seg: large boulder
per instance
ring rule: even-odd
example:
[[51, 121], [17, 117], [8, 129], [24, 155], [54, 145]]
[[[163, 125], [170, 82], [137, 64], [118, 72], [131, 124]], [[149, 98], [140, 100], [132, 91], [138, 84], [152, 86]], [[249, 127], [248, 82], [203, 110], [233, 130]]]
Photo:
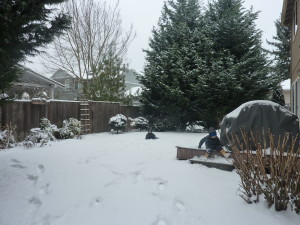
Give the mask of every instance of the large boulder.
[[[267, 147], [269, 147], [268, 135], [270, 131], [274, 136], [275, 143], [278, 143], [278, 140], [282, 140], [283, 136], [288, 133], [290, 137], [287, 144], [287, 148], [291, 145], [292, 141], [292, 137], [296, 137], [299, 132], [299, 120], [297, 116], [288, 110], [284, 107], [274, 102], [261, 100], [256, 101], [251, 101], [243, 104], [233, 111], [225, 116], [222, 121], [220, 128], [221, 128], [220, 138], [222, 142], [227, 148], [231, 150], [229, 140], [232, 140], [232, 134], [236, 135], [239, 139], [239, 140], [243, 142], [242, 131], [243, 130], [249, 135], [251, 131], [254, 133], [259, 135], [260, 140], [264, 140], [264, 138], [267, 138]], [[253, 150], [255, 150], [255, 146], [251, 146]], [[252, 145], [255, 144], [250, 141]], [[296, 147], [298, 147], [298, 140]]]

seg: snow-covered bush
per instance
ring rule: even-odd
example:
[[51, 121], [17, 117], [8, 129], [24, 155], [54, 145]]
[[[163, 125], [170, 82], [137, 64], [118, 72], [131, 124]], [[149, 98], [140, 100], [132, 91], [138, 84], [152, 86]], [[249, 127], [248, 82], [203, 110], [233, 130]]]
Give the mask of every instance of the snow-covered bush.
[[6, 99], [10, 97], [5, 93], [2, 93], [1, 95], [0, 93], [0, 99]]
[[120, 131], [125, 131], [127, 124], [127, 119], [124, 115], [120, 114], [116, 114], [118, 115], [111, 117], [108, 124], [111, 126], [112, 130], [117, 131], [117, 133]]
[[5, 149], [14, 147], [16, 144], [14, 136], [14, 134], [13, 134], [16, 127], [15, 127], [10, 124], [11, 125], [6, 125], [3, 130], [0, 130], [0, 149]]
[[67, 139], [77, 137], [79, 137], [81, 133], [81, 122], [78, 120], [74, 118], [69, 118], [69, 120], [64, 120], [63, 123], [63, 127], [59, 129], [59, 137], [63, 139]]
[[146, 118], [142, 117], [136, 117], [138, 118], [131, 119], [131, 121], [130, 126], [133, 127], [134, 127], [141, 130], [146, 129], [150, 128], [149, 127], [149, 122]]
[[40, 128], [33, 128], [30, 130], [30, 134], [27, 136], [23, 142], [23, 145], [26, 147], [32, 147], [37, 144], [39, 143], [41, 147], [45, 145], [50, 141], [54, 141], [55, 139], [54, 133], [58, 131], [57, 127], [56, 125], [52, 125], [50, 121], [46, 118], [42, 118], [40, 124]]
[[26, 92], [24, 92], [21, 97], [22, 100], [30, 100], [30, 95]]
[[187, 125], [186, 127], [186, 131], [198, 133], [196, 132], [204, 132], [205, 130], [205, 128], [199, 124], [201, 124], [201, 122], [199, 121], [195, 121], [197, 122], [189, 123], [185, 124]]

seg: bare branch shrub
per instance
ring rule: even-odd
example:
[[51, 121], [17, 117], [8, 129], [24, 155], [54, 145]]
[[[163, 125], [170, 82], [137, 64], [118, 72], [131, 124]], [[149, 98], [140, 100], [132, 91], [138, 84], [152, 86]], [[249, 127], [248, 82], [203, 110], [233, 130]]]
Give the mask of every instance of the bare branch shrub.
[[0, 149], [5, 149], [9, 148], [14, 147], [15, 141], [14, 132], [16, 128], [16, 126], [14, 126], [10, 123], [8, 124], [7, 124], [3, 127], [2, 132], [0, 129]]
[[[287, 133], [281, 137], [282, 136], [276, 136], [268, 132], [262, 132], [263, 136], [259, 131], [253, 132], [247, 132], [242, 129], [242, 140], [240, 140], [236, 134], [231, 134], [231, 138], [228, 138], [234, 154], [234, 163], [237, 172], [240, 176], [241, 180], [240, 186], [241, 196], [248, 203], [259, 202], [261, 194], [266, 199], [269, 207], [274, 205], [276, 211], [286, 210], [289, 206], [298, 213], [300, 212], [300, 158], [299, 160], [300, 148], [295, 148], [299, 137], [292, 137]], [[293, 143], [290, 145], [287, 143]]]

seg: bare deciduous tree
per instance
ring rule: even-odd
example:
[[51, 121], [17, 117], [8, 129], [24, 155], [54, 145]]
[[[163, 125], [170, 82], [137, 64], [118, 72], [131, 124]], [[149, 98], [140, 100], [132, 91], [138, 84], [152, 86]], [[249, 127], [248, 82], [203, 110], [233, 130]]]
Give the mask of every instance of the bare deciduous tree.
[[[64, 35], [55, 39], [51, 48], [44, 56], [45, 66], [49, 69], [55, 70], [61, 68], [79, 79], [85, 85], [85, 89], [88, 90], [90, 86], [95, 86], [95, 82], [99, 81], [99, 76], [104, 73], [109, 73], [108, 66], [113, 64], [114, 71], [118, 67], [118, 73], [114, 73], [113, 77], [121, 73], [124, 68], [122, 65], [129, 45], [135, 36], [132, 25], [126, 32], [123, 28], [118, 5], [118, 1], [113, 7], [108, 5], [106, 1], [84, 0], [70, 0], [63, 5], [63, 11], [72, 17], [71, 29], [65, 31]], [[91, 91], [86, 91], [86, 94]]]

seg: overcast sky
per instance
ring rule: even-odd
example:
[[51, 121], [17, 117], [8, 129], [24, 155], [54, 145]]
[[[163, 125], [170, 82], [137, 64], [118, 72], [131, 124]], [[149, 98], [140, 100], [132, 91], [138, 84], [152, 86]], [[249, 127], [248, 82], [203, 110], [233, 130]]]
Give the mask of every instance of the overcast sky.
[[[136, 70], [138, 72], [142, 72], [145, 62], [145, 55], [142, 50], [148, 48], [149, 37], [152, 35], [152, 31], [153, 26], [157, 26], [157, 23], [160, 16], [164, 0], [119, 0], [119, 7], [122, 19], [124, 23], [124, 28], [129, 27], [132, 23], [137, 35], [136, 37], [129, 47], [128, 56], [129, 67]], [[276, 32], [274, 21], [280, 17], [282, 8], [283, 0], [245, 0], [244, 7], [249, 10], [252, 5], [255, 11], [261, 11], [257, 23], [257, 27], [263, 31], [263, 39], [264, 47], [267, 48], [266, 39], [271, 40]], [[37, 72], [44, 74], [41, 66], [40, 66], [36, 58], [33, 60], [35, 64], [30, 64], [26, 63], [26, 65]], [[114, 3], [118, 0], [106, 0], [110, 3]]]

